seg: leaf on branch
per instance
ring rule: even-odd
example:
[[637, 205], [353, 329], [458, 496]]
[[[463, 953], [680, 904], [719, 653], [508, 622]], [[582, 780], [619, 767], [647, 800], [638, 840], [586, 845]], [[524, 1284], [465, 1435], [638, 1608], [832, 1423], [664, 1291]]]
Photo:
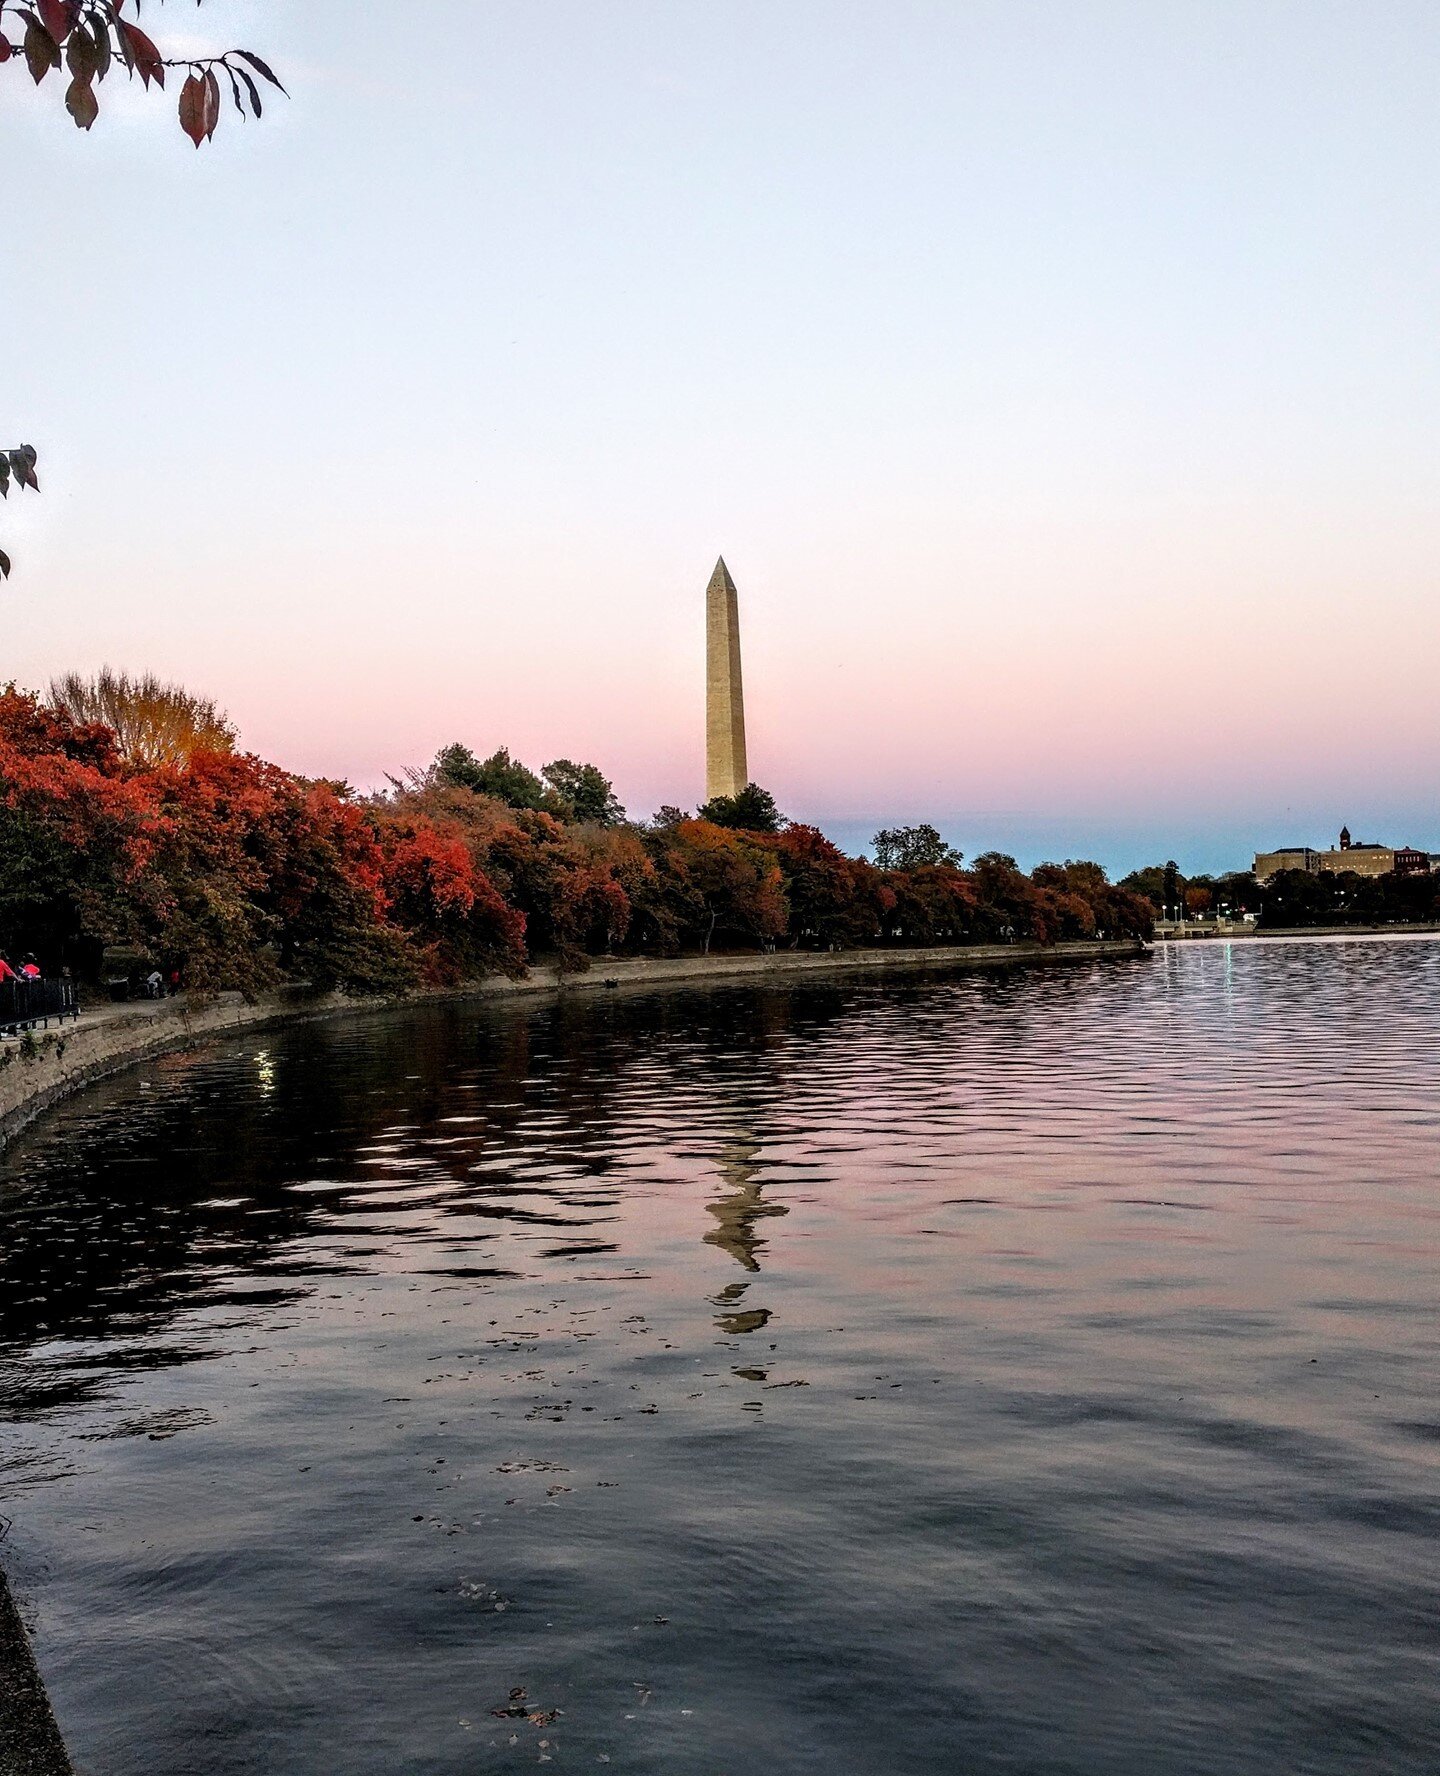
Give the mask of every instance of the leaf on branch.
[[91, 22], [91, 33], [95, 44], [97, 63], [97, 78], [103, 79], [110, 69], [112, 61], [112, 46], [107, 23], [101, 16], [95, 16]]
[[16, 449], [9, 450], [7, 454], [10, 469], [18, 486], [28, 486], [38, 491], [39, 483], [34, 471], [34, 466], [38, 458], [33, 446], [23, 445]]
[[205, 81], [193, 72], [187, 78], [181, 90], [179, 100], [179, 117], [182, 129], [192, 140], [197, 149], [206, 138], [205, 107]]
[[204, 98], [204, 115], [207, 139], [212, 139], [221, 115], [222, 99], [218, 79], [212, 67], [206, 71], [204, 78], [205, 91]]
[[264, 61], [251, 52], [240, 50], [233, 53], [250, 64], [263, 78], [273, 85], [288, 97], [288, 93], [276, 76]]
[[41, 22], [47, 32], [57, 45], [64, 43], [75, 23], [78, 7], [69, 0], [37, 0], [38, 9]]
[[47, 30], [32, 15], [27, 24], [24, 40], [24, 52], [32, 77], [37, 85], [42, 81], [50, 70], [61, 66], [61, 54], [58, 46]]
[[8, 498], [8, 487], [10, 472], [8, 457], [0, 451], [0, 498]]
[[231, 72], [232, 79], [237, 77], [244, 85], [248, 93], [253, 110], [254, 115], [258, 120], [262, 115], [262, 105], [256, 84], [250, 74], [243, 68], [231, 69], [227, 63], [227, 71]]
[[4, 579], [9, 577], [11, 569], [11, 561], [7, 554], [2, 550], [0, 550], [0, 579]]
[[10, 57], [12, 53], [12, 47], [7, 40], [0, 36], [0, 63], [7, 61]]
[[117, 19], [117, 33], [127, 65], [139, 74], [147, 90], [152, 80], [163, 89], [165, 81], [165, 68], [157, 47], [144, 31], [127, 21]]
[[67, 89], [65, 101], [67, 109], [79, 128], [89, 130], [98, 115], [98, 101], [89, 80], [77, 75]]
[[90, 81], [99, 70], [99, 56], [93, 39], [87, 31], [77, 30], [71, 34], [66, 52], [66, 61], [72, 75], [78, 81]]

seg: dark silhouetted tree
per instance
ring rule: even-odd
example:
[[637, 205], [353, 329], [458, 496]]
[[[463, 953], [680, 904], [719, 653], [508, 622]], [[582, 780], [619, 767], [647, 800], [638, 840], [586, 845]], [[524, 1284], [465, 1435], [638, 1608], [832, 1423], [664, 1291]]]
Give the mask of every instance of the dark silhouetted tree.
[[471, 790], [475, 793], [488, 795], [512, 807], [539, 811], [547, 807], [547, 789], [538, 775], [510, 755], [507, 748], [501, 747], [484, 760], [478, 760], [470, 749], [457, 742], [445, 748], [437, 755], [432, 770], [437, 783]]
[[615, 825], [624, 822], [625, 810], [615, 794], [611, 783], [595, 765], [577, 764], [567, 759], [558, 759], [543, 767], [541, 775], [551, 791], [559, 812], [567, 819], [604, 825]]
[[962, 861], [962, 854], [945, 843], [936, 829], [927, 822], [916, 825], [882, 830], [876, 833], [871, 841], [875, 865], [883, 870], [914, 869], [924, 866], [947, 865], [958, 868]]
[[780, 813], [771, 793], [751, 781], [733, 797], [716, 797], [702, 805], [698, 811], [697, 818], [715, 825], [735, 830], [763, 833], [777, 833], [787, 824], [786, 817]]

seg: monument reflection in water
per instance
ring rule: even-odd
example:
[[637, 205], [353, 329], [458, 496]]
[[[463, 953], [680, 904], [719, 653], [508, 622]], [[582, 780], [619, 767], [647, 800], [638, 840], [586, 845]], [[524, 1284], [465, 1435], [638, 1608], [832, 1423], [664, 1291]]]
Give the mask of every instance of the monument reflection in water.
[[1398, 942], [1215, 947], [1129, 962], [911, 983], [586, 1000], [473, 1013], [440, 1008], [240, 1042], [114, 1083], [57, 1115], [8, 1156], [0, 1214], [5, 1562], [36, 1621], [36, 1646], [77, 1761], [115, 1776], [154, 1772], [480, 1772], [533, 1766], [654, 1772], [1427, 1772], [1437, 1767], [1436, 1155], [1440, 945]]

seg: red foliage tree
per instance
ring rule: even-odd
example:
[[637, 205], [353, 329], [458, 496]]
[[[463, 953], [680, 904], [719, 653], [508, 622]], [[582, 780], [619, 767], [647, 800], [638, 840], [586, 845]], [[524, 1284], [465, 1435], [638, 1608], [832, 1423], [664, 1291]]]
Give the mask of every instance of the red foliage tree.
[[414, 947], [423, 976], [433, 984], [453, 984], [468, 976], [494, 969], [512, 973], [524, 971], [526, 916], [506, 902], [476, 860], [466, 831], [458, 821], [436, 821], [413, 811], [392, 812], [382, 809], [372, 816], [383, 864], [383, 882], [390, 918]]
[[678, 930], [698, 942], [706, 954], [717, 935], [772, 942], [786, 934], [790, 915], [781, 870], [773, 854], [753, 836], [696, 819], [682, 821], [655, 834], [658, 863], [665, 878]]
[[756, 840], [774, 853], [780, 868], [789, 909], [789, 927], [792, 943], [842, 948], [873, 941], [881, 934], [883, 917], [894, 905], [893, 891], [881, 899], [882, 874], [866, 861], [849, 858], [818, 829], [794, 823], [777, 834]]

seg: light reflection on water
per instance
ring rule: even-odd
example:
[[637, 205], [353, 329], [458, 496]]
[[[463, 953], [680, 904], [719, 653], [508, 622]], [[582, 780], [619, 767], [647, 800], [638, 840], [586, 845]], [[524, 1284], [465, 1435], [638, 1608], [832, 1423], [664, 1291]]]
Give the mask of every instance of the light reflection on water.
[[948, 979], [590, 999], [477, 1012], [437, 1008], [268, 1035], [148, 1068], [76, 1102], [9, 1154], [0, 1193], [0, 1506], [16, 1519], [5, 1560], [36, 1618], [38, 1648], [77, 1761], [110, 1776], [144, 1772], [477, 1772], [533, 1765], [635, 1772], [1431, 1772], [1440, 1760], [1437, 1325], [1440, 944], [1206, 945], [1132, 962]]

